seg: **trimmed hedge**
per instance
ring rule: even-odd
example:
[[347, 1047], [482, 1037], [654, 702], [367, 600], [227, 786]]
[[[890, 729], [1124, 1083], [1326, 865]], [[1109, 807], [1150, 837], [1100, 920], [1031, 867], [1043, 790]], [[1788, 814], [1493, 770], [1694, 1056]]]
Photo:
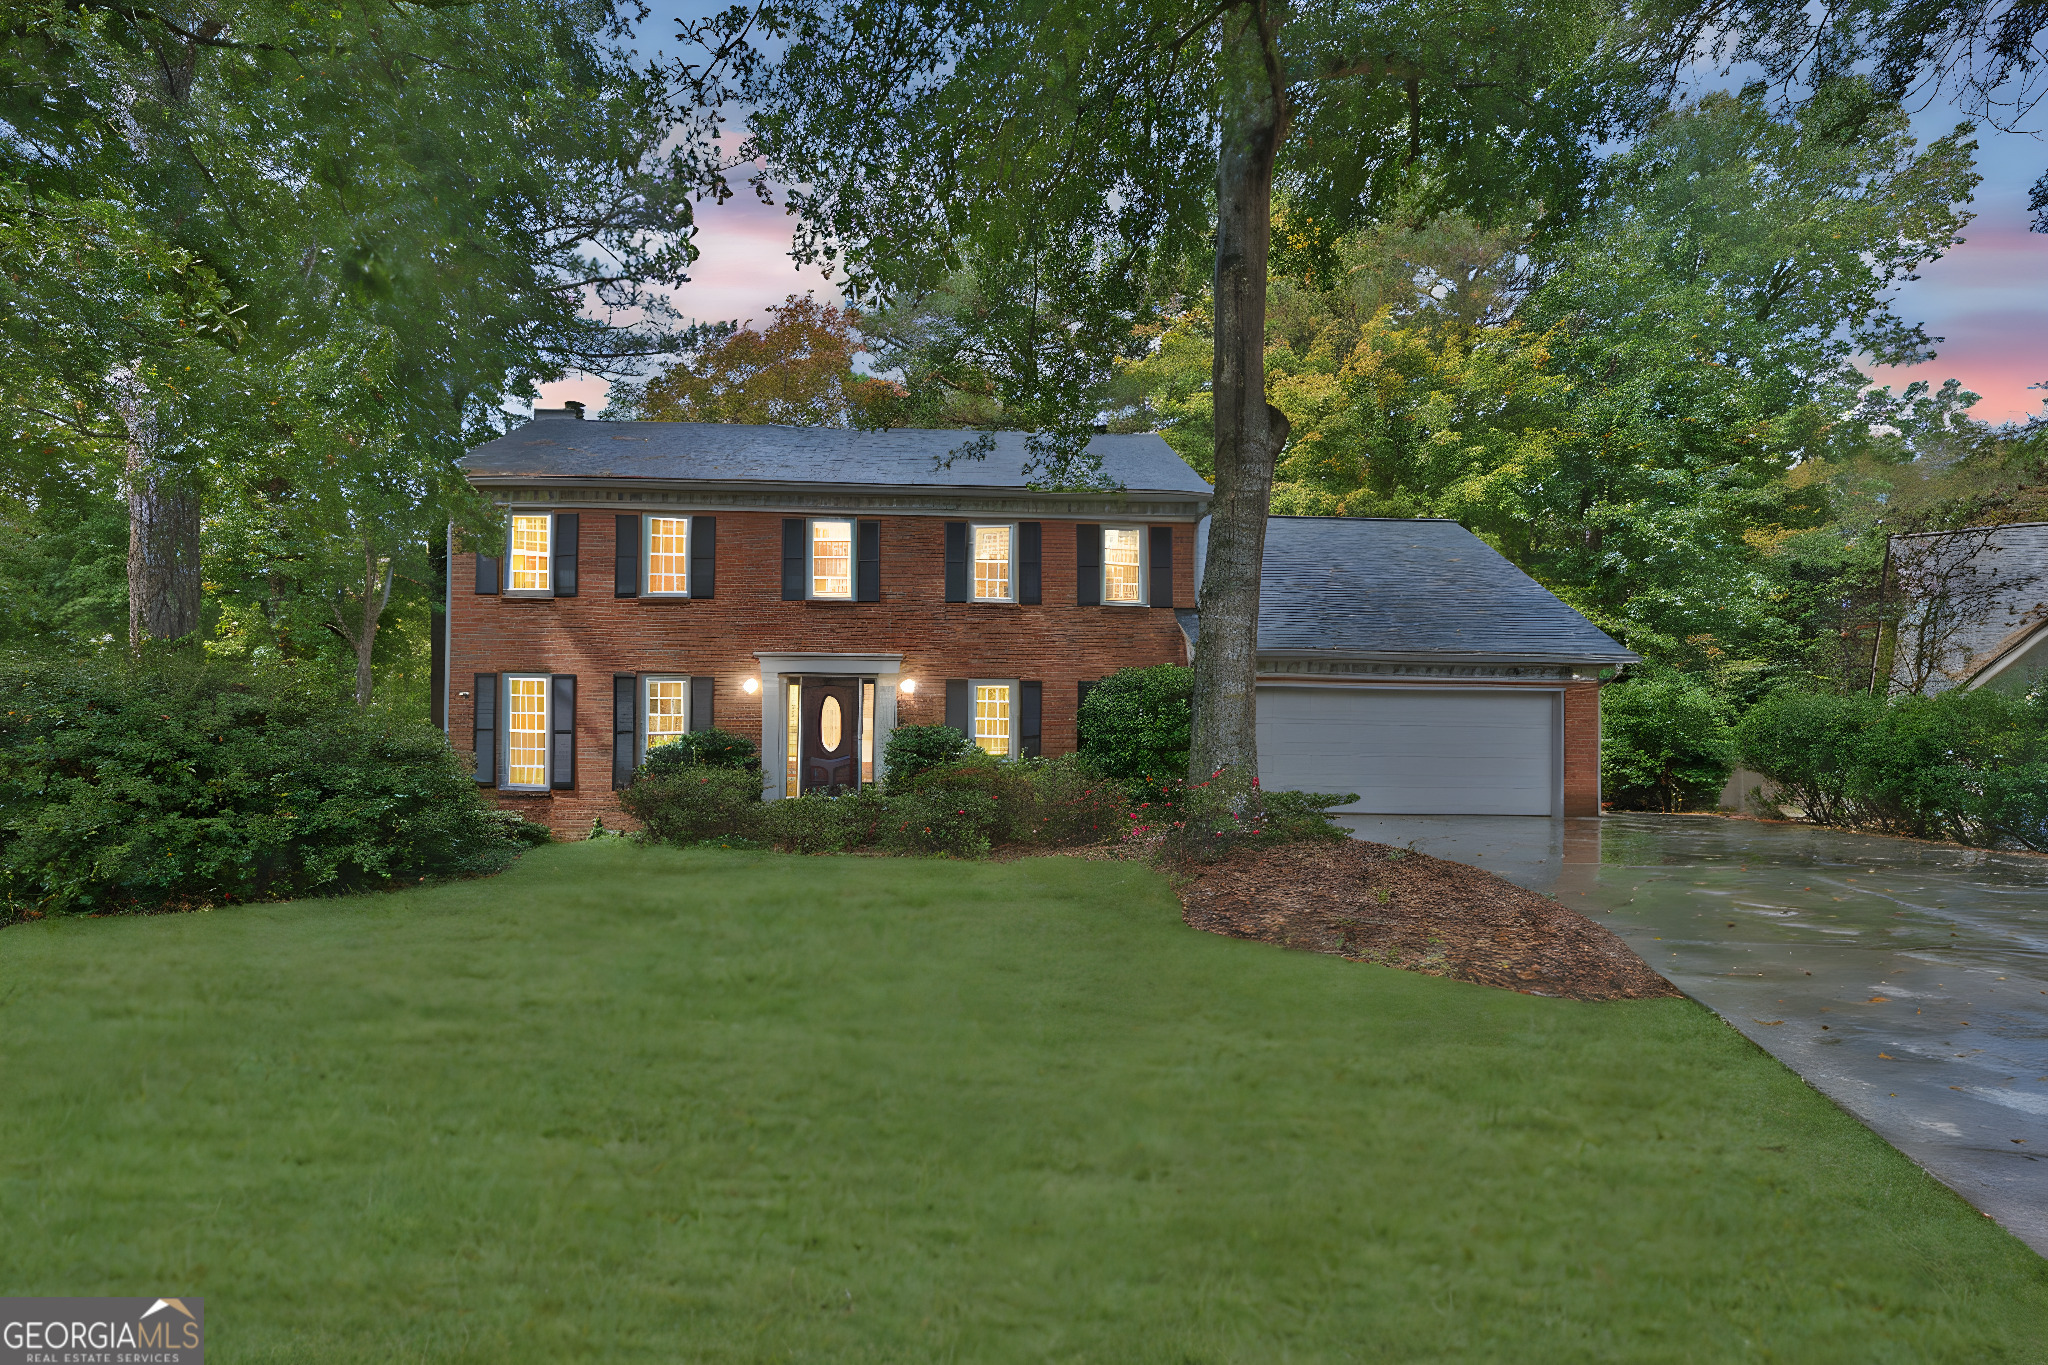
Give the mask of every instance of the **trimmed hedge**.
[[0, 663], [0, 893], [9, 919], [24, 914], [134, 910], [363, 891], [441, 877], [496, 872], [545, 830], [487, 804], [439, 729], [361, 711], [327, 685], [290, 667], [262, 676], [171, 655], [133, 663], [69, 664], [15, 661]]
[[1741, 760], [1777, 785], [1780, 800], [1818, 823], [1990, 847], [2013, 846], [2048, 852], [2048, 688], [2026, 697], [1987, 689], [1888, 699], [1779, 692], [1753, 707], [1736, 729]]
[[1193, 669], [1185, 666], [1161, 665], [1147, 668], [1123, 668], [1094, 684], [1081, 704], [1077, 718], [1081, 751], [1098, 771], [1121, 782], [1138, 797], [1189, 777]]

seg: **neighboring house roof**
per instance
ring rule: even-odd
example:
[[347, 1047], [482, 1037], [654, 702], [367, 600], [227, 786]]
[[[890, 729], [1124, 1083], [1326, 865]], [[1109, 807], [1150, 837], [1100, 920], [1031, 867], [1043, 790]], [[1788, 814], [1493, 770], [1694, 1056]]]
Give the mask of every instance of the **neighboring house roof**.
[[[480, 483], [607, 479], [724, 484], [821, 484], [866, 488], [1025, 489], [1026, 437], [1022, 432], [995, 433], [987, 456], [946, 459], [981, 434], [956, 430], [857, 431], [831, 428], [705, 423], [581, 421], [550, 416], [476, 448], [457, 463], [471, 480]], [[1101, 457], [1104, 474], [1130, 492], [1208, 495], [1210, 488], [1157, 434], [1094, 435], [1088, 449]]]
[[1936, 694], [1954, 687], [2022, 684], [2048, 669], [2041, 647], [2048, 624], [2048, 523], [2035, 522], [1895, 536], [1889, 544], [1888, 590], [1905, 594], [1905, 605], [1893, 643], [1891, 687], [1896, 691]]
[[1269, 519], [1263, 566], [1257, 651], [1263, 656], [1629, 664], [1639, 659], [1459, 524], [1451, 520], [1275, 516]]

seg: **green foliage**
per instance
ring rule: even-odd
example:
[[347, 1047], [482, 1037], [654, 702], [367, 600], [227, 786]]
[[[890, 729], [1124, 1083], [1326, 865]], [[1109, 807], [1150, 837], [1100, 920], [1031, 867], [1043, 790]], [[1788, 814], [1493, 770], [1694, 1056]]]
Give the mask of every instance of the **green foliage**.
[[780, 851], [799, 854], [834, 853], [873, 845], [885, 836], [890, 803], [871, 786], [855, 792], [832, 794], [813, 792], [792, 798], [763, 803], [756, 808], [752, 826], [758, 838]]
[[701, 840], [728, 836], [751, 837], [755, 830], [762, 794], [759, 776], [744, 769], [701, 766], [680, 766], [658, 773], [643, 772], [619, 795], [622, 807], [642, 824], [646, 839], [688, 846]]
[[1135, 790], [1187, 777], [1189, 759], [1193, 670], [1186, 666], [1162, 665], [1121, 669], [1096, 683], [1080, 706], [1078, 721], [1082, 752], [1096, 769]]
[[760, 767], [758, 748], [754, 741], [743, 735], [717, 727], [705, 730], [687, 732], [666, 743], [650, 749], [639, 771], [646, 776], [663, 776], [685, 767], [709, 767], [759, 773]]
[[908, 725], [898, 727], [890, 733], [884, 750], [885, 784], [892, 791], [905, 787], [930, 768], [962, 758], [975, 748], [958, 730], [942, 725]]
[[2048, 852], [2048, 689], [2024, 696], [1982, 689], [1891, 699], [1782, 692], [1767, 698], [1745, 715], [1736, 730], [1743, 763], [1770, 777], [1783, 804], [1796, 807], [1814, 822], [1992, 847], [2015, 846]]
[[1095, 845], [1121, 837], [1127, 829], [1129, 803], [1118, 783], [1102, 774], [1083, 755], [1065, 755], [1052, 759], [1028, 760], [1021, 766], [1029, 778], [1008, 816], [1009, 837], [1031, 846], [1058, 847]]
[[994, 798], [980, 790], [937, 787], [890, 797], [882, 844], [891, 851], [914, 855], [977, 859], [988, 854], [992, 841], [1005, 822], [1004, 813]]
[[1694, 676], [1654, 669], [1601, 689], [1601, 782], [1606, 803], [1619, 810], [1679, 811], [1712, 807], [1735, 764], [1735, 739], [1721, 700]]
[[136, 664], [76, 665], [12, 661], [0, 669], [0, 880], [9, 914], [127, 910], [369, 890], [437, 877], [501, 871], [530, 832], [505, 821], [485, 802], [438, 730], [360, 712], [321, 681], [287, 669], [257, 676], [168, 655]]
[[[1356, 794], [1327, 794], [1264, 790], [1256, 778], [1228, 768], [1201, 782], [1188, 782], [1171, 793], [1171, 805], [1159, 808], [1158, 827], [1164, 836], [1164, 847], [1172, 856], [1195, 862], [1214, 861], [1236, 850], [1297, 842], [1345, 839], [1350, 832], [1328, 815], [1329, 808], [1358, 800]], [[1142, 836], [1147, 830], [1143, 822], [1134, 832]]]

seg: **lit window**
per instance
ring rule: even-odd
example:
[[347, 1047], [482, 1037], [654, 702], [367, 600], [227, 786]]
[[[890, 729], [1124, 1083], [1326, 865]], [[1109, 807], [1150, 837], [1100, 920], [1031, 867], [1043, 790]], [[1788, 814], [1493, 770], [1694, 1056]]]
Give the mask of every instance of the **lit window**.
[[860, 749], [861, 779], [863, 783], [871, 783], [874, 779], [873, 769], [876, 684], [870, 681], [860, 683], [862, 700], [862, 716]]
[[646, 684], [645, 710], [646, 750], [651, 752], [660, 746], [672, 742], [687, 732], [687, 681], [678, 679], [649, 679]]
[[1103, 531], [1103, 581], [1102, 600], [1106, 603], [1140, 604], [1143, 600], [1141, 571], [1142, 567], [1142, 528], [1105, 527]]
[[516, 787], [545, 787], [547, 783], [547, 763], [548, 679], [544, 677], [513, 677], [508, 680], [507, 783]]
[[549, 587], [549, 546], [550, 516], [544, 515], [516, 515], [512, 517], [510, 587], [512, 591], [547, 591]]
[[1011, 687], [1005, 683], [975, 686], [975, 744], [996, 757], [1007, 758], [1011, 755]]
[[975, 526], [973, 530], [973, 550], [974, 598], [978, 601], [1008, 601], [1011, 597], [1011, 528], [1007, 526]]
[[850, 599], [852, 595], [852, 521], [820, 521], [812, 522], [812, 578], [811, 595], [816, 598], [835, 598]]
[[787, 687], [787, 732], [785, 796], [794, 797], [799, 796], [800, 760], [799, 748], [801, 695], [799, 682], [790, 682]]
[[647, 521], [646, 590], [649, 594], [685, 594], [687, 590], [687, 552], [688, 518], [650, 517]]

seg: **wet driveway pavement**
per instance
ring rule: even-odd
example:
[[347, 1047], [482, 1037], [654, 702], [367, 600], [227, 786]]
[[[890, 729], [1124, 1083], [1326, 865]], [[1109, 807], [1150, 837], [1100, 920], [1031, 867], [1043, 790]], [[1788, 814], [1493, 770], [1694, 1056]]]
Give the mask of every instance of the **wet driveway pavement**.
[[1645, 960], [2044, 1255], [2048, 1255], [2048, 857], [1983, 853], [1829, 830], [1700, 816], [1613, 815], [1598, 819], [1551, 820], [1479, 817], [1351, 817], [1358, 836], [1481, 866], [1581, 910], [1620, 934]]

